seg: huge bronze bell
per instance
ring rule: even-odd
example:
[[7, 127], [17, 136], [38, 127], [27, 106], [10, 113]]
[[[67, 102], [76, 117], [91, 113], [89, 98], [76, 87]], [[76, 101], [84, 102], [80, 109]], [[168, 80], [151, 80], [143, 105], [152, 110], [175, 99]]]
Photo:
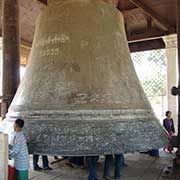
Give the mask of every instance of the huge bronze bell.
[[50, 0], [48, 5], [42, 12], [38, 18], [36, 23], [36, 27], [32, 49], [25, 76], [21, 83], [7, 115], [7, 119], [20, 118], [24, 119], [26, 124], [25, 131], [28, 141], [29, 148], [31, 153], [39, 154], [62, 155], [77, 155], [108, 154], [124, 152], [131, 152], [163, 147], [167, 142], [166, 132], [162, 128], [154, 114], [137, 77], [131, 59], [124, 27], [123, 15], [113, 7], [113, 4], [106, 0]]

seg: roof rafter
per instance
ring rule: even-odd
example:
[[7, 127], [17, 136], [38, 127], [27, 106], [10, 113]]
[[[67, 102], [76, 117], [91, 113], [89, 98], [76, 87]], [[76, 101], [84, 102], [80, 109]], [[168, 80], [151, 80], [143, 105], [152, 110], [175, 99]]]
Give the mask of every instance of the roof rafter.
[[147, 29], [147, 30], [141, 33], [135, 34], [127, 34], [128, 41], [129, 43], [141, 41], [145, 41], [149, 39], [149, 40], [151, 39], [155, 39], [165, 35], [168, 35], [169, 33], [170, 32], [161, 31], [157, 29], [151, 28], [152, 29]]
[[150, 8], [145, 4], [139, 0], [128, 0], [131, 2], [139, 8], [140, 8], [148, 15], [158, 22], [161, 26], [163, 30], [171, 32], [174, 32], [175, 28], [171, 25], [163, 18]]

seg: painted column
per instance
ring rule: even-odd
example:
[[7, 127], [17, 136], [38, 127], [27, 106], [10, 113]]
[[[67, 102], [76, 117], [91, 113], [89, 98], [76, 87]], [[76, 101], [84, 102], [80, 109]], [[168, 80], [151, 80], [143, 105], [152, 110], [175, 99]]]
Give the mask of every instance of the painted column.
[[177, 132], [178, 118], [178, 108], [177, 110], [178, 97], [171, 94], [171, 88], [176, 85], [178, 81], [177, 66], [177, 36], [175, 35], [170, 35], [172, 36], [165, 37], [164, 40], [166, 44], [166, 49], [167, 67], [167, 104], [168, 110], [172, 111], [173, 114], [172, 114], [175, 124], [176, 130], [176, 134]]
[[3, 97], [1, 107], [1, 114], [2, 118], [4, 118], [10, 104], [16, 92], [20, 79], [20, 74], [19, 70], [20, 66], [19, 59], [19, 11], [19, 0], [3, 0], [2, 11], [3, 20], [2, 21], [2, 26], [3, 46], [3, 52], [2, 73], [2, 95]]

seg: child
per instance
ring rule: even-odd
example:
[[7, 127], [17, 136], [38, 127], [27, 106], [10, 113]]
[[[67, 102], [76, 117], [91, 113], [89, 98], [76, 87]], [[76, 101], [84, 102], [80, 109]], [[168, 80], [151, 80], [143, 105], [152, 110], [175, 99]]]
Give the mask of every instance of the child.
[[15, 134], [13, 141], [13, 146], [12, 150], [8, 150], [10, 151], [9, 154], [10, 158], [14, 158], [14, 165], [17, 171], [17, 180], [28, 180], [28, 173], [29, 163], [28, 150], [25, 137], [23, 133], [22, 134], [22, 129], [24, 125], [24, 121], [20, 119], [17, 119], [14, 124], [14, 128]]

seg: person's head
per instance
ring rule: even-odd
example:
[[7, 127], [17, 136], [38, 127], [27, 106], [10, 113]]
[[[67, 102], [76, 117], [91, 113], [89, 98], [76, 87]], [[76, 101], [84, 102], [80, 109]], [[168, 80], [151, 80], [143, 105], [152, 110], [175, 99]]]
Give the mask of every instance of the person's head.
[[166, 115], [165, 113], [166, 117], [171, 117], [172, 112], [170, 111], [166, 111]]
[[22, 129], [24, 125], [24, 120], [20, 119], [17, 119], [14, 124], [14, 129], [16, 132], [20, 132]]

